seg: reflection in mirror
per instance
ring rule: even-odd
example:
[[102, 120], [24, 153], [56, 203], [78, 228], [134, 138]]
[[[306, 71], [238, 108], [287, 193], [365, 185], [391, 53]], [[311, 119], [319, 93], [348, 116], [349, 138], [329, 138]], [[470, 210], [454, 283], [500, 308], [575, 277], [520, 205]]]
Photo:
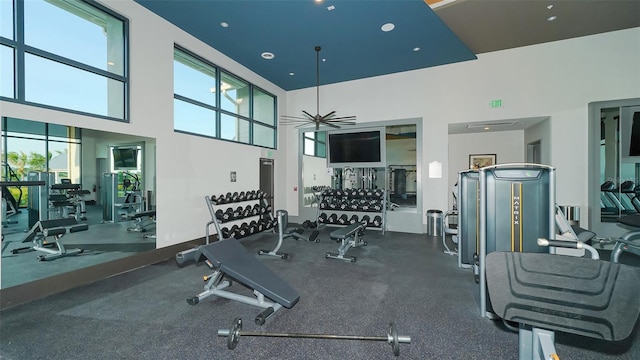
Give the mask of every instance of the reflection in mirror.
[[321, 131], [315, 132], [312, 131], [303, 133], [303, 174], [302, 178], [303, 184], [303, 207], [317, 207], [317, 198], [318, 192], [314, 192], [314, 188], [325, 187], [331, 187], [332, 174], [328, 172], [326, 158], [326, 131]]
[[[155, 139], [11, 118], [2, 118], [2, 142], [1, 157], [2, 183], [19, 183], [11, 186], [2, 186], [2, 272], [1, 287], [6, 288], [70, 271], [125, 257], [137, 253], [155, 249]], [[109, 220], [105, 215], [107, 206], [111, 209]], [[111, 182], [103, 182], [106, 177], [112, 178]], [[25, 186], [24, 181], [32, 181]]]
[[387, 176], [389, 183], [388, 187], [390, 198], [390, 202], [398, 208], [410, 208], [415, 209], [417, 205], [417, 167], [416, 150], [417, 146], [416, 139], [416, 124], [411, 125], [395, 125], [386, 127]]
[[601, 109], [600, 138], [600, 205], [602, 222], [617, 222], [621, 216], [640, 212], [640, 181], [640, 106], [624, 106], [620, 107], [605, 108]]

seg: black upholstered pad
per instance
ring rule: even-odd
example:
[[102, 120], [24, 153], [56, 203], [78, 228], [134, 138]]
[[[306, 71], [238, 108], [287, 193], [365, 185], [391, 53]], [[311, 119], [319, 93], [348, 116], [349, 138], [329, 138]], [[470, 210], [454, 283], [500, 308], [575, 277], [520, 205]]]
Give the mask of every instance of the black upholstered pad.
[[558, 255], [535, 253], [495, 252], [486, 256], [486, 276], [490, 299], [495, 313], [506, 320], [522, 323], [550, 330], [554, 330], [613, 341], [623, 340], [631, 333], [640, 312], [640, 268], [599, 260]]
[[[219, 241], [199, 247], [198, 251], [210, 261], [211, 261], [214, 267], [218, 268], [230, 277], [261, 293], [268, 298], [278, 303], [287, 308], [293, 307], [299, 301], [299, 295], [295, 290], [247, 251], [238, 241], [232, 239]], [[201, 257], [196, 253], [196, 259]]]
[[623, 224], [626, 225], [634, 227], [639, 227], [640, 229], [640, 214], [631, 214], [633, 215], [628, 215], [620, 218], [618, 221]]
[[352, 236], [355, 232], [366, 226], [365, 224], [360, 222], [356, 222], [356, 223], [338, 229], [331, 232], [330, 235], [331, 239], [341, 239], [339, 240], [345, 239]]

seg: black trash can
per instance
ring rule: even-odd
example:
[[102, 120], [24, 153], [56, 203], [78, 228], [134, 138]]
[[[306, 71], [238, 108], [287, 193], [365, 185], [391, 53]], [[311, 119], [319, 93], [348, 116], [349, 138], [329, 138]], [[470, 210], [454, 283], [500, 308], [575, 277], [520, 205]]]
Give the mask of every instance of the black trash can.
[[432, 209], [427, 211], [426, 215], [427, 217], [427, 236], [442, 236], [443, 230], [443, 212], [440, 210], [436, 210]]

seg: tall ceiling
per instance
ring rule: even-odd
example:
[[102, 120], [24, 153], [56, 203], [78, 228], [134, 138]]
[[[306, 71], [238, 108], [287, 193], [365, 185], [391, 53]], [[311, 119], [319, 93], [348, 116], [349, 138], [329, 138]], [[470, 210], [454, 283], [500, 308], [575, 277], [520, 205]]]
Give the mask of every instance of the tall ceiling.
[[[287, 91], [315, 86], [317, 81], [315, 46], [320, 46], [319, 81], [321, 85], [454, 63], [475, 60], [477, 54], [640, 26], [640, 0], [380, 0], [134, 0], [143, 6]], [[271, 53], [273, 58], [265, 59], [263, 53]], [[390, 32], [382, 31], [387, 27], [394, 27]], [[554, 21], [546, 20], [551, 16], [557, 16]]]

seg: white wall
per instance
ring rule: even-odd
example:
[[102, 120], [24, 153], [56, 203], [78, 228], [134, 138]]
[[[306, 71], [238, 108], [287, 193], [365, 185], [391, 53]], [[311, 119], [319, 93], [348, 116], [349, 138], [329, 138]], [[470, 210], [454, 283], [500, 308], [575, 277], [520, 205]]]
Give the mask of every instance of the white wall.
[[501, 131], [485, 133], [461, 134], [452, 134], [448, 136], [448, 144], [449, 148], [448, 159], [448, 205], [444, 210], [452, 208], [452, 188], [457, 180], [458, 172], [469, 169], [469, 154], [496, 154], [496, 159], [497, 163], [507, 163], [522, 162], [525, 160], [524, 143], [524, 130], [518, 130], [516, 131]]
[[[639, 97], [640, 92], [640, 28], [625, 30], [479, 55], [477, 60], [336, 84], [321, 87], [321, 113], [336, 109], [339, 115], [356, 115], [359, 123], [404, 118], [423, 118], [424, 164], [437, 160], [443, 162], [443, 173], [448, 175], [440, 179], [430, 179], [423, 173], [423, 209], [447, 209], [450, 190], [448, 177], [451, 172], [447, 163], [448, 153], [448, 123], [454, 123], [549, 116], [551, 125], [550, 164], [557, 168], [557, 201], [563, 203], [587, 207], [587, 147], [588, 103], [601, 100]], [[288, 100], [286, 114], [297, 114], [303, 109], [312, 109], [315, 105], [314, 89], [303, 89], [287, 93]], [[503, 99], [503, 108], [491, 109], [488, 102], [493, 99]], [[297, 138], [289, 136], [288, 143], [297, 144]], [[289, 198], [287, 204], [291, 209], [297, 204]], [[293, 165], [288, 181], [298, 170]]]
[[546, 119], [537, 124], [526, 129], [524, 132], [525, 160], [527, 156], [527, 145], [539, 141], [540, 143], [540, 164], [551, 165], [551, 156], [552, 152], [551, 145], [551, 126], [550, 119]]

